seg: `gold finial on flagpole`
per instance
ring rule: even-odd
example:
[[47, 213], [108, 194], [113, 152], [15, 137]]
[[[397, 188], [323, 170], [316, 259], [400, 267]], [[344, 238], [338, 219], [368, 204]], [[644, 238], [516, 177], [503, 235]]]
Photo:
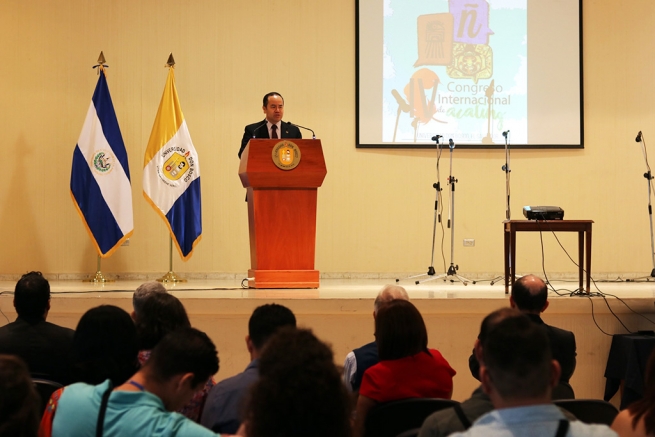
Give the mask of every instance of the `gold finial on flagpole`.
[[167, 61], [166, 66], [167, 67], [173, 68], [175, 66], [175, 62], [172, 53], [170, 53]]
[[98, 68], [98, 75], [100, 71], [104, 71], [104, 68], [110, 66], [106, 65], [106, 61], [102, 50], [97, 60], [98, 64], [93, 66], [94, 70], [96, 68]]

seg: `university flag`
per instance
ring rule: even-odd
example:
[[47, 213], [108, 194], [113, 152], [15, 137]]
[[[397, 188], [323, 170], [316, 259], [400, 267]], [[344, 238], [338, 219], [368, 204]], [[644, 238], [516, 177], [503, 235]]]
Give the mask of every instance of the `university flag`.
[[143, 180], [143, 193], [145, 198], [165, 221], [182, 259], [186, 261], [191, 257], [195, 245], [200, 241], [202, 232], [200, 173], [198, 156], [191, 139], [179, 102], [174, 80], [174, 68], [170, 66], [164, 91], [154, 123], [145, 154]]
[[104, 69], [100, 66], [99, 77], [86, 118], [73, 155], [70, 186], [73, 202], [78, 211], [99, 255], [104, 258], [110, 256], [133, 232], [133, 218], [131, 185], [127, 154], [119, 127], [106, 80]]

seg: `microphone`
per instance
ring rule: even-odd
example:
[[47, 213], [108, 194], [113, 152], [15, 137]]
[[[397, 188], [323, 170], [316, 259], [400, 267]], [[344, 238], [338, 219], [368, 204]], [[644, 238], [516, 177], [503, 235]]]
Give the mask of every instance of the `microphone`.
[[641, 142], [642, 140], [642, 131], [639, 131], [639, 132], [636, 138], [636, 142]]
[[440, 139], [438, 138], [443, 138], [443, 136], [441, 135], [436, 135], [431, 138], [431, 141], [437, 141]]
[[507, 138], [507, 136], [510, 131], [511, 130], [506, 130], [508, 131], [505, 131], [502, 133], [503, 137]]
[[263, 126], [266, 125], [266, 120], [264, 120], [264, 121], [254, 128], [252, 137], [253, 139], [256, 138], [256, 131]]
[[454, 149], [455, 148], [455, 144], [452, 139], [449, 139], [449, 145], [450, 149]]
[[295, 124], [291, 122], [287, 122], [290, 124], [296, 127], [298, 127], [312, 132], [312, 139], [316, 139], [316, 137], [314, 131], [312, 129], [299, 125]]

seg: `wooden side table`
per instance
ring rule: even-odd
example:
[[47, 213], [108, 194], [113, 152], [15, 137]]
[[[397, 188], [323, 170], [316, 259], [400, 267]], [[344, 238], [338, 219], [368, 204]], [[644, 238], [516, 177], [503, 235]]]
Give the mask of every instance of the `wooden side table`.
[[[578, 254], [579, 276], [579, 288], [583, 290], [583, 279], [585, 269], [586, 271], [586, 293], [590, 294], [591, 262], [592, 220], [507, 220], [503, 222], [504, 234], [504, 257], [505, 279], [505, 293], [509, 294], [509, 286], [514, 284], [514, 279], [516, 275], [516, 232], [578, 232]], [[586, 266], [585, 263], [585, 254], [586, 256]]]

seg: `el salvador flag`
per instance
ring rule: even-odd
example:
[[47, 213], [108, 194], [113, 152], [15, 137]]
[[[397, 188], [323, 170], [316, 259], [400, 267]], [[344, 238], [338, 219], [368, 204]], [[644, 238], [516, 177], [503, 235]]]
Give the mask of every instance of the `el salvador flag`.
[[73, 157], [70, 188], [74, 204], [100, 256], [104, 258], [110, 256], [133, 232], [132, 194], [127, 154], [119, 127], [106, 80], [104, 68], [100, 66], [99, 77]]

